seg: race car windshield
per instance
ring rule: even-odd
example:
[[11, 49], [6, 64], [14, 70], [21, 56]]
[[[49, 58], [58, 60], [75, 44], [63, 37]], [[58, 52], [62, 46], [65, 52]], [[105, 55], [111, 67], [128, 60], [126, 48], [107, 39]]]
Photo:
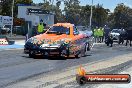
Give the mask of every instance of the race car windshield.
[[51, 27], [47, 33], [50, 34], [69, 34], [70, 32], [69, 33], [69, 28], [68, 28], [61, 26], [55, 26]]
[[83, 28], [82, 29], [80, 28], [81, 29], [78, 28], [79, 31], [85, 31], [87, 29]]
[[112, 30], [113, 33], [119, 33], [119, 30]]

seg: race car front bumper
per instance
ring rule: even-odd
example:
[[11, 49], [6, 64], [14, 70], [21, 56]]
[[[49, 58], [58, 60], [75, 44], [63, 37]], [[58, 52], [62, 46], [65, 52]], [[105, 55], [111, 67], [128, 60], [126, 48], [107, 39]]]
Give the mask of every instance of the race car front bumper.
[[60, 49], [59, 48], [49, 49], [51, 48], [46, 48], [44, 49], [40, 49], [40, 52], [44, 53], [42, 54], [47, 56], [54, 55], [60, 55], [61, 53]]
[[36, 46], [32, 44], [29, 43], [25, 45], [24, 48], [24, 53], [27, 54], [28, 54], [33, 51], [34, 53], [32, 54], [37, 55], [50, 56], [68, 56], [69, 54], [69, 48], [68, 50], [67, 46], [64, 45], [60, 46], [62, 45], [56, 46], [43, 46], [45, 47], [40, 46]]
[[29, 49], [25, 49], [24, 47], [24, 52], [25, 54], [29, 54]]
[[42, 48], [41, 47], [40, 52], [44, 54], [42, 55], [51, 56], [63, 56], [68, 55], [68, 51], [65, 49], [58, 48], [56, 47], [51, 47], [53, 48], [49, 47], [44, 47], [46, 48]]

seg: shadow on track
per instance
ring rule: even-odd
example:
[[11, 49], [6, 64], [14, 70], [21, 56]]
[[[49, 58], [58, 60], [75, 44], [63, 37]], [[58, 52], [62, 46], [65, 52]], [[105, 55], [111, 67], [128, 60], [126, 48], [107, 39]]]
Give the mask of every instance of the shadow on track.
[[[34, 59], [41, 59], [54, 60], [61, 60], [74, 59], [80, 59], [82, 58], [80, 57], [81, 58], [72, 57], [67, 57], [55, 56], [35, 56]], [[84, 56], [81, 56], [84, 57], [93, 56], [89, 54], [88, 54]], [[29, 58], [29, 57], [28, 56], [28, 58]]]

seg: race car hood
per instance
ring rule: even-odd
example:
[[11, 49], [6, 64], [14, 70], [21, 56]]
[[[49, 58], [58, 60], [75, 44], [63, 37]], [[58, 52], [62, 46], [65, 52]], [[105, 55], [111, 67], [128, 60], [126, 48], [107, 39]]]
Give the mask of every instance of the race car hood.
[[55, 43], [68, 42], [71, 40], [70, 36], [65, 34], [58, 35], [54, 34], [42, 34], [40, 35], [34, 36], [33, 38], [37, 40], [38, 44], [51, 44]]

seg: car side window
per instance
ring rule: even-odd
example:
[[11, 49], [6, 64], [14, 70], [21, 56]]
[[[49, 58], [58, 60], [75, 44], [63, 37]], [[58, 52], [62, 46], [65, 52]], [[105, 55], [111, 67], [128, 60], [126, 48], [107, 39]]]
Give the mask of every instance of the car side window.
[[72, 34], [77, 35], [79, 34], [79, 32], [75, 26], [72, 28], [74, 28], [73, 32], [75, 33]]

